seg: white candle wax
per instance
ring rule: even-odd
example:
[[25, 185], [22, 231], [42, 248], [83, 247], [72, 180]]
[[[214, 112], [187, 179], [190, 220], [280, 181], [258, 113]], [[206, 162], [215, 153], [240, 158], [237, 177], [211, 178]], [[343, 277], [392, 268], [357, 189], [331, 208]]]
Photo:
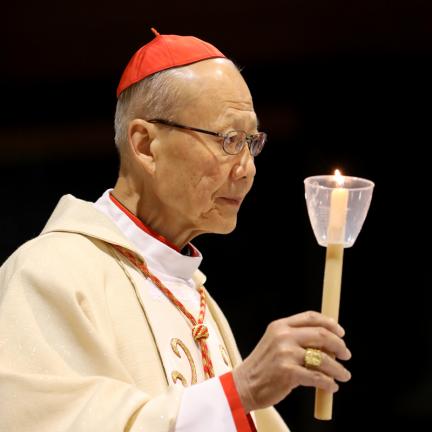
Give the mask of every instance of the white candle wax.
[[344, 243], [345, 228], [348, 202], [348, 190], [343, 187], [343, 178], [337, 170], [335, 175], [335, 179], [339, 186], [331, 191], [331, 195], [328, 230], [328, 244], [337, 244]]

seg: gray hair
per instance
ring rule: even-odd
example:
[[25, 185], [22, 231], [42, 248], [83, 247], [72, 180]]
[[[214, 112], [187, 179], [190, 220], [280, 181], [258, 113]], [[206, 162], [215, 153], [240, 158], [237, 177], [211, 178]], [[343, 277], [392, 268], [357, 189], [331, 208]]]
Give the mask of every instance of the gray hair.
[[125, 89], [120, 95], [117, 102], [114, 125], [115, 129], [115, 142], [116, 146], [119, 151], [127, 143], [128, 137], [128, 128], [129, 122], [136, 118], [148, 119], [155, 118], [162, 118], [168, 120], [173, 120], [177, 111], [179, 111], [187, 99], [185, 90], [179, 77], [183, 74], [177, 68], [162, 71], [154, 74]]
[[[154, 74], [125, 89], [120, 95], [117, 102], [114, 125], [115, 129], [115, 140], [116, 146], [120, 153], [123, 146], [127, 145], [128, 137], [128, 128], [129, 122], [136, 118], [139, 118], [148, 120], [154, 118], [162, 118], [166, 120], [177, 120], [176, 115], [184, 109], [186, 104], [191, 102], [191, 97], [197, 97], [197, 94], [191, 95], [184, 84], [184, 69], [181, 67], [164, 70]], [[231, 63], [231, 60], [225, 59]]]

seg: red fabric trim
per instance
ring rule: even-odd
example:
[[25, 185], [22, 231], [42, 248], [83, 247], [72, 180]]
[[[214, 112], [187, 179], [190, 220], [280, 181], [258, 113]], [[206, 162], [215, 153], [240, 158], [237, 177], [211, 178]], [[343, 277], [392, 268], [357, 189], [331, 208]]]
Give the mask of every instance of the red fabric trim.
[[228, 401], [232, 414], [235, 425], [238, 432], [256, 432], [256, 428], [250, 415], [251, 414], [246, 414], [237, 391], [231, 371], [219, 377], [221, 383], [226, 397]]
[[249, 423], [250, 429], [253, 432], [257, 432], [256, 427], [250, 414], [247, 414], [247, 418]]
[[[133, 221], [137, 226], [148, 234], [180, 253], [181, 252], [179, 248], [163, 236], [159, 234], [146, 225], [135, 215], [131, 212], [125, 207], [110, 193], [109, 196], [112, 202]], [[186, 245], [189, 249], [192, 257], [197, 257], [198, 253], [196, 249], [190, 244]]]
[[190, 243], [186, 246], [188, 247], [191, 254], [189, 255], [192, 257], [198, 257], [199, 255], [198, 250]]

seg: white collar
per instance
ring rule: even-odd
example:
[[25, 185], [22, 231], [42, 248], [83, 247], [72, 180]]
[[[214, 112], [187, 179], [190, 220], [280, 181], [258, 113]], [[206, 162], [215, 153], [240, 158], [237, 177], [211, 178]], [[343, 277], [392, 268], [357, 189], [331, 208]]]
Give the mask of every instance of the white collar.
[[195, 248], [199, 255], [195, 257], [183, 255], [171, 247], [146, 232], [135, 224], [131, 218], [112, 202], [109, 195], [112, 189], [108, 189], [94, 204], [95, 207], [109, 217], [117, 226], [125, 237], [134, 244], [145, 259], [147, 264], [151, 270], [169, 276], [186, 280], [190, 280], [200, 265], [203, 257], [199, 251]]

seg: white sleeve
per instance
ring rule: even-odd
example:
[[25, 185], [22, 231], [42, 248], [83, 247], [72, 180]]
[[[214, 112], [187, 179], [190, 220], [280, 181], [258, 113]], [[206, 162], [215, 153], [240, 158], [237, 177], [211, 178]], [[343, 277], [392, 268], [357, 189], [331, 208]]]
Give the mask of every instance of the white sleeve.
[[236, 432], [237, 430], [229, 404], [223, 388], [219, 378], [211, 378], [211, 379], [189, 387], [184, 390], [176, 423], [175, 432], [218, 432], [222, 431], [227, 432]]

